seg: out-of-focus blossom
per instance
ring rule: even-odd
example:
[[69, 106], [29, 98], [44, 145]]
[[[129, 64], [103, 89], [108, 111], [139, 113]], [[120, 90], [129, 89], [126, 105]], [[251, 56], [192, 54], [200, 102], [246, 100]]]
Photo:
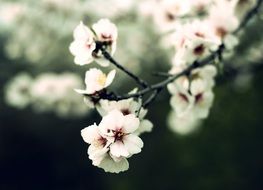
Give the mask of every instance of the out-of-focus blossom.
[[190, 9], [190, 5], [188, 0], [180, 1], [182, 0], [163, 0], [159, 1], [155, 7], [157, 8], [153, 10], [154, 14], [154, 20], [158, 28], [161, 32], [166, 32], [174, 29], [175, 25], [178, 20], [178, 18], [188, 14], [188, 13]]
[[201, 59], [209, 55], [212, 51], [216, 50], [220, 43], [220, 42], [211, 31], [207, 22], [201, 21], [196, 21], [181, 26], [177, 28], [177, 29], [172, 36], [170, 41], [174, 42], [174, 45], [176, 49], [176, 53], [173, 59], [173, 65], [187, 64], [191, 64], [196, 60]]
[[220, 1], [216, 1], [215, 5], [211, 7], [209, 14], [208, 21], [211, 27], [211, 31], [212, 29], [217, 37], [218, 35], [218, 38], [222, 39], [227, 35], [236, 30], [239, 25], [239, 21], [235, 14], [235, 8], [233, 2], [224, 0]]
[[168, 119], [168, 125], [171, 130], [176, 133], [180, 135], [186, 135], [190, 133], [191, 133], [197, 129], [201, 122], [201, 121], [202, 120], [198, 119], [191, 114], [190, 113], [183, 116], [182, 117], [178, 117], [176, 113], [172, 110], [169, 114]]
[[6, 100], [9, 105], [19, 108], [23, 108], [30, 104], [36, 112], [53, 112], [60, 117], [76, 117], [83, 116], [88, 113], [89, 109], [86, 105], [82, 103], [82, 98], [75, 93], [73, 89], [77, 87], [82, 85], [81, 78], [76, 75], [72, 73], [64, 73], [59, 75], [52, 73], [46, 73], [39, 75], [36, 79], [32, 79], [28, 74], [24, 73], [18, 75], [7, 84], [6, 89]]
[[19, 16], [23, 14], [25, 10], [25, 8], [22, 4], [13, 2], [14, 3], [5, 3], [1, 4], [0, 11], [0, 24], [5, 24], [3, 25], [9, 26], [14, 24], [15, 20], [19, 18]]
[[168, 89], [172, 96], [170, 103], [174, 109], [178, 117], [181, 117], [189, 113], [193, 113], [193, 116], [199, 118], [206, 118], [208, 115], [210, 107], [211, 107], [214, 96], [211, 90], [214, 85], [213, 79], [216, 74], [216, 70], [214, 66], [207, 66], [193, 71], [189, 77], [182, 77], [172, 83], [168, 85]]
[[92, 53], [95, 49], [96, 48], [96, 44], [94, 40], [95, 37], [93, 33], [88, 27], [83, 24], [83, 22], [80, 22], [80, 23], [75, 29], [73, 33], [74, 39], [75, 40], [71, 43], [69, 48], [71, 53], [75, 56], [74, 62], [77, 64], [82, 65], [91, 63], [93, 60]]
[[10, 81], [8, 83], [5, 88], [5, 98], [7, 103], [12, 106], [21, 109], [26, 107], [30, 103], [31, 99], [31, 93], [30, 95], [31, 86], [33, 82], [31, 77], [26, 73], [21, 73], [16, 76]]
[[108, 75], [106, 75], [100, 70], [95, 68], [91, 68], [93, 69], [89, 69], [86, 73], [85, 78], [86, 89], [84, 90], [76, 89], [77, 92], [81, 94], [89, 94], [91, 95], [97, 92], [102, 90], [107, 87], [111, 84], [115, 76], [116, 72], [115, 70], [110, 71]]

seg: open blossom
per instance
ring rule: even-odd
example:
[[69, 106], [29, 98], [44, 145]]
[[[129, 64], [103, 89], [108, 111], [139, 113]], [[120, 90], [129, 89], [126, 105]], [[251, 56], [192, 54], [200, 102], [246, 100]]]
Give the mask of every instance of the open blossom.
[[111, 84], [115, 76], [116, 72], [115, 70], [110, 71], [108, 75], [104, 74], [101, 70], [95, 68], [91, 68], [93, 69], [89, 69], [86, 73], [85, 78], [86, 89], [84, 90], [76, 89], [76, 93], [77, 92], [81, 94], [87, 94], [91, 95], [97, 92], [102, 90], [107, 87]]
[[129, 166], [127, 159], [134, 154], [140, 153], [143, 146], [143, 141], [136, 135], [134, 133], [139, 126], [140, 122], [138, 118], [133, 114], [124, 115], [118, 110], [114, 110], [105, 115], [102, 120], [98, 126], [95, 124], [88, 127], [82, 130], [81, 134], [85, 142], [90, 144], [88, 151], [89, 157], [92, 161], [93, 165], [97, 166], [104, 169], [105, 171], [117, 173], [127, 170]]
[[91, 63], [93, 61], [92, 52], [95, 50], [96, 46], [94, 39], [94, 35], [90, 29], [81, 22], [80, 23], [75, 29], [73, 34], [74, 38], [74, 41], [71, 43], [69, 48], [71, 53], [75, 56], [74, 62], [77, 64], [82, 65]]
[[214, 85], [213, 78], [216, 73], [216, 69], [212, 66], [207, 66], [192, 72], [191, 76], [189, 78], [185, 77], [180, 78], [174, 82], [168, 85], [168, 89], [172, 96], [170, 103], [174, 109], [178, 117], [181, 117], [190, 112], [192, 112], [196, 118], [205, 118], [208, 116], [209, 110], [212, 104], [214, 96], [211, 89]]
[[101, 100], [100, 101], [96, 108], [102, 117], [106, 115], [113, 110], [119, 110], [124, 115], [132, 114], [136, 115], [139, 110], [140, 112], [138, 116], [140, 120], [140, 125], [136, 131], [134, 133], [137, 135], [139, 135], [145, 132], [151, 132], [153, 127], [153, 124], [148, 120], [144, 118], [146, 116], [147, 112], [147, 110], [141, 107], [141, 104], [136, 101], [132, 98], [129, 99], [117, 101]]
[[187, 64], [191, 64], [196, 60], [203, 58], [209, 55], [211, 51], [216, 50], [220, 43], [220, 39], [219, 41], [216, 36], [211, 31], [207, 22], [201, 21], [196, 21], [182, 25], [178, 25], [175, 32], [174, 33], [171, 37], [170, 41], [174, 42], [175, 50], [176, 48], [176, 53], [173, 59], [173, 65]]
[[90, 144], [88, 151], [89, 158], [92, 160], [92, 164], [99, 167], [103, 169], [107, 172], [118, 173], [126, 170], [129, 168], [129, 164], [126, 158], [122, 157], [123, 158], [114, 158], [113, 156], [108, 154], [109, 148], [109, 146], [108, 148], [110, 142], [100, 134], [99, 129], [99, 127], [95, 124], [88, 127], [84, 128], [81, 132], [83, 139], [86, 143]]
[[[95, 60], [100, 65], [105, 67], [109, 65], [109, 61], [105, 60], [102, 54], [99, 49], [96, 49], [96, 41], [101, 42], [106, 50], [110, 52], [111, 55], [113, 55], [116, 49], [116, 42], [118, 33], [115, 24], [111, 23], [109, 19], [100, 19], [97, 23], [93, 24], [92, 29], [94, 30], [92, 30], [81, 22], [80, 23], [75, 29], [73, 34], [74, 40], [70, 45], [69, 49], [71, 53], [75, 56], [74, 62], [77, 64], [82, 65], [89, 64]], [[94, 31], [95, 33], [92, 32]]]
[[143, 147], [143, 143], [141, 139], [137, 136], [132, 133], [139, 127], [140, 122], [139, 120], [134, 114], [124, 115], [119, 111], [117, 110], [112, 110], [108, 115], [104, 116], [100, 124], [100, 130], [103, 135], [112, 143], [109, 147], [110, 149], [110, 153], [114, 156], [118, 157], [122, 156], [125, 157], [129, 157], [134, 154], [141, 152], [141, 148]]
[[234, 4], [232, 1], [220, 0], [222, 1], [217, 1], [214, 6], [210, 9], [208, 20], [212, 30], [219, 39], [222, 39], [227, 35], [236, 30], [239, 25], [239, 21], [236, 15], [235, 14], [235, 9]]
[[166, 32], [172, 30], [173, 30], [175, 25], [178, 20], [178, 17], [186, 15], [189, 11], [190, 9], [190, 5], [188, 1], [189, 0], [183, 0], [185, 1], [179, 0], [160, 0], [156, 5], [154, 11], [154, 20], [158, 27], [161, 31]]

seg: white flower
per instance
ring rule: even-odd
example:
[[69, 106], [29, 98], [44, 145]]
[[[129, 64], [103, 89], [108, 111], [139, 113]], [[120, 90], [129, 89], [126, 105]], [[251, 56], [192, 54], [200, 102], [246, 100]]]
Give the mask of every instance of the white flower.
[[79, 95], [74, 92], [73, 88], [77, 86], [82, 86], [82, 82], [81, 78], [77, 75], [73, 73], [64, 73], [60, 74], [50, 73], [43, 73], [36, 78], [32, 85], [30, 90], [31, 96], [31, 101], [33, 108], [37, 111], [54, 111], [58, 116], [63, 117], [77, 117], [86, 115], [89, 109], [84, 103], [83, 105], [82, 99]]
[[5, 98], [8, 104], [10, 105], [21, 109], [24, 108], [31, 103], [31, 92], [30, 94], [32, 83], [32, 78], [26, 73], [21, 73], [16, 76], [9, 82], [8, 83], [5, 88]]
[[153, 127], [153, 124], [148, 120], [144, 119], [147, 113], [147, 110], [143, 108], [141, 108], [141, 104], [131, 98], [129, 99], [117, 101], [101, 100], [100, 101], [96, 107], [101, 116], [105, 116], [106, 115], [113, 110], [119, 110], [124, 115], [133, 114], [137, 114], [138, 111], [140, 111], [139, 116], [138, 116], [140, 120], [140, 125], [136, 131], [134, 133], [138, 135], [139, 135], [145, 132], [151, 132]]
[[121, 157], [129, 157], [134, 154], [141, 152], [141, 148], [143, 147], [143, 143], [141, 139], [136, 135], [132, 134], [139, 126], [140, 122], [138, 118], [133, 114], [126, 115], [124, 116], [121, 112], [117, 110], [112, 110], [108, 115], [104, 116], [99, 126], [100, 131], [103, 135], [104, 137], [108, 139], [111, 143], [109, 147], [111, 155], [118, 158]]
[[118, 110], [114, 110], [105, 115], [102, 120], [98, 126], [95, 124], [88, 127], [82, 130], [81, 133], [84, 141], [90, 145], [88, 149], [88, 153], [89, 157], [92, 161], [92, 164], [99, 167], [103, 169], [107, 172], [118, 173], [126, 170], [129, 168], [129, 164], [127, 160], [129, 157], [140, 152], [143, 145], [142, 140], [138, 136], [133, 133], [138, 128], [139, 124], [139, 120], [134, 114], [124, 115]]
[[[93, 30], [91, 30], [81, 22], [80, 23], [75, 29], [73, 34], [74, 38], [74, 40], [71, 44], [69, 50], [70, 48], [71, 53], [75, 56], [75, 63], [81, 65], [88, 64], [92, 62], [94, 60], [99, 64], [104, 67], [109, 66], [109, 61], [105, 59], [102, 53], [99, 48], [97, 50], [96, 47], [96, 41], [101, 43], [101, 46], [112, 55], [113, 55], [116, 49], [116, 42], [118, 34], [116, 25], [112, 23], [109, 19], [100, 19], [97, 23], [93, 24], [92, 29]], [[94, 30], [95, 34], [93, 32]]]
[[195, 117], [200, 118], [205, 118], [208, 116], [209, 110], [212, 104], [214, 96], [211, 90], [214, 85], [213, 77], [215, 76], [216, 70], [214, 66], [208, 66], [192, 71], [191, 76], [187, 77], [182, 77], [172, 83], [168, 84], [168, 89], [172, 96], [170, 102], [176, 113], [178, 117], [182, 117], [187, 114], [192, 113]]
[[71, 43], [69, 48], [71, 53], [75, 56], [74, 62], [77, 64], [82, 65], [91, 63], [93, 61], [92, 52], [95, 50], [96, 46], [94, 39], [94, 35], [90, 29], [81, 22], [80, 23], [75, 29], [73, 34], [74, 38], [74, 41]]
[[76, 91], [77, 92], [81, 94], [89, 94], [91, 95], [97, 92], [102, 90], [107, 87], [111, 84], [115, 76], [116, 72], [115, 70], [110, 71], [108, 75], [106, 75], [100, 70], [95, 68], [91, 68], [93, 69], [89, 69], [86, 73], [85, 78], [86, 89], [85, 90], [75, 89]]
[[212, 51], [216, 50], [220, 43], [220, 41], [211, 31], [207, 22], [201, 21], [196, 21], [186, 24], [182, 25], [178, 25], [174, 33], [170, 38], [172, 39], [169, 41], [173, 42], [176, 49], [176, 53], [173, 59], [173, 65], [187, 64], [191, 64], [196, 60], [201, 59], [209, 55], [211, 51]]
[[166, 32], [174, 29], [178, 17], [186, 15], [189, 11], [190, 9], [190, 5], [188, 1], [189, 0], [183, 0], [185, 1], [179, 0], [161, 0], [163, 1], [159, 1], [154, 10], [154, 20], [157, 25], [159, 30], [163, 32]]
[[95, 32], [97, 36], [97, 40], [103, 42], [116, 43], [118, 32], [117, 34], [117, 29], [116, 25], [109, 21], [111, 20], [108, 19], [100, 19], [97, 23], [93, 24], [93, 26], [92, 27]]
[[92, 164], [99, 167], [103, 169], [107, 172], [118, 173], [126, 170], [130, 167], [126, 158], [115, 158], [111, 156], [108, 154], [109, 148], [109, 146], [108, 148], [110, 142], [99, 133], [99, 129], [97, 125], [95, 124], [88, 127], [84, 128], [81, 132], [83, 139], [86, 143], [90, 144], [88, 151], [89, 158], [92, 160]]
[[[117, 40], [118, 33], [116, 25], [112, 23], [109, 19], [100, 19], [97, 23], [93, 24], [92, 29], [95, 31], [96, 35], [96, 40], [105, 44], [106, 50], [112, 55], [114, 54], [116, 50]], [[104, 58], [100, 51], [96, 52], [94, 52], [94, 57], [96, 58], [95, 60], [102, 66], [107, 66], [109, 65], [109, 61], [104, 59]]]
[[212, 30], [219, 39], [223, 39], [226, 35], [236, 30], [239, 25], [239, 21], [234, 11], [235, 11], [234, 3], [231, 1], [222, 0], [220, 1], [216, 1], [215, 5], [210, 9], [210, 13], [209, 16], [208, 21], [210, 25]]

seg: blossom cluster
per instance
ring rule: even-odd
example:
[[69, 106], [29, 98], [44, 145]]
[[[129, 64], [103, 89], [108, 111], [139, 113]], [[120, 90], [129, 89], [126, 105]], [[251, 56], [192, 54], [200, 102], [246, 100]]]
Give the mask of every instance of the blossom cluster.
[[22, 109], [30, 105], [38, 112], [53, 112], [60, 117], [64, 118], [75, 117], [81, 117], [87, 114], [91, 109], [81, 103], [82, 99], [75, 93], [73, 89], [77, 86], [82, 86], [82, 81], [80, 77], [76, 74], [67, 72], [67, 73], [58, 74], [52, 73], [45, 73], [38, 75], [35, 79], [31, 77], [28, 73], [21, 73], [17, 75], [11, 80], [8, 83], [5, 87], [6, 91], [5, 96], [6, 102], [10, 105], [19, 109]]
[[[150, 85], [137, 77], [117, 63], [112, 57], [115, 52], [118, 34], [117, 27], [108, 19], [101, 19], [90, 27], [86, 26], [82, 20], [73, 32], [73, 41], [70, 45], [69, 50], [74, 57], [74, 62], [78, 65], [87, 65], [95, 61], [99, 66], [108, 67], [111, 62], [143, 87], [141, 91], [136, 89], [121, 98], [107, 89], [113, 83], [116, 73], [113, 69], [106, 74], [98, 68], [91, 68], [86, 72], [85, 79], [86, 89], [74, 89], [78, 93], [84, 95], [84, 101], [89, 107], [96, 108], [102, 118], [101, 123], [90, 125], [82, 130], [81, 134], [85, 142], [89, 144], [88, 155], [94, 165], [103, 169], [107, 172], [118, 173], [129, 169], [128, 158], [140, 152], [143, 146], [143, 142], [139, 136], [144, 132], [150, 132], [153, 126], [151, 122], [145, 118], [147, 110], [145, 108], [166, 85], [171, 95], [170, 103], [172, 108], [169, 118], [169, 124], [172, 130], [178, 133], [185, 134], [193, 131], [200, 122], [208, 116], [214, 97], [213, 89], [217, 72], [216, 63], [222, 59], [221, 48], [231, 51], [238, 43], [235, 33], [240, 27], [241, 19], [245, 15], [237, 14], [237, 9], [248, 9], [240, 1], [188, 0], [184, 1], [174, 0], [162, 0], [158, 1], [143, 2], [153, 7], [153, 10], [145, 9], [144, 3], [140, 8], [141, 13], [148, 16], [152, 15], [155, 22], [159, 27], [164, 37], [162, 43], [173, 50], [171, 61], [172, 66], [168, 74], [168, 79], [154, 85]], [[212, 54], [214, 58], [201, 66], [198, 64], [207, 58]], [[149, 92], [153, 92], [146, 101], [142, 96]]]
[[[100, 99], [100, 95], [105, 93], [107, 87], [113, 82], [116, 72], [115, 70], [111, 70], [107, 75], [98, 68], [90, 68], [85, 75], [85, 79], [86, 89], [75, 89], [75, 91], [85, 96], [85, 103], [90, 107], [95, 107], [102, 117], [102, 119], [98, 126], [95, 124], [87, 127], [81, 131], [81, 135], [86, 143], [90, 144], [88, 150], [89, 157], [92, 161], [93, 165], [97, 166], [108, 172], [117, 173], [127, 170], [129, 166], [127, 159], [133, 155], [141, 152], [141, 148], [143, 147], [143, 142], [139, 136], [144, 132], [151, 132], [153, 125], [149, 120], [144, 119], [144, 118], [148, 110], [143, 109], [141, 104], [133, 98], [117, 101], [112, 101], [104, 99]], [[74, 62], [79, 65], [91, 64], [95, 60], [100, 66], [105, 67], [109, 66], [109, 61], [104, 56], [102, 51], [106, 51], [113, 55], [115, 51], [116, 47], [118, 31], [116, 26], [108, 19], [100, 19], [97, 23], [93, 24], [91, 29], [82, 22], [76, 27], [73, 33], [74, 40], [70, 45], [69, 50], [75, 57]]]
[[[169, 74], [178, 74], [189, 66], [197, 62], [202, 60], [217, 50], [223, 45], [229, 54], [238, 43], [238, 40], [234, 33], [238, 28], [247, 10], [255, 5], [256, 1], [246, 1], [248, 2], [221, 0], [222, 1], [206, 0], [188, 0], [184, 1], [174, 0], [163, 0], [159, 1], [143, 2], [152, 7], [152, 11], [147, 14], [152, 16], [155, 23], [163, 34], [163, 38], [162, 43], [164, 47], [172, 48], [174, 52], [171, 59], [172, 67]], [[170, 128], [177, 133], [184, 134], [191, 132], [199, 125], [200, 121], [208, 116], [209, 110], [212, 104], [214, 96], [212, 89], [214, 85], [214, 79], [217, 70], [215, 66], [210, 65], [205, 67], [196, 69], [192, 71], [186, 76], [182, 77], [168, 85], [168, 89], [172, 96], [170, 103], [173, 108], [168, 120]], [[141, 12], [146, 11], [142, 8], [147, 5], [142, 5]], [[226, 54], [221, 56], [228, 56]]]

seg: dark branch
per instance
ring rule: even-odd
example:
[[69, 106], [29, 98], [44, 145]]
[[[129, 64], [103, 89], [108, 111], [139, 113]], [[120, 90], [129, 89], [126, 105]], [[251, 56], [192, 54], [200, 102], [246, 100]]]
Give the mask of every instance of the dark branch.
[[138, 77], [134, 74], [126, 69], [126, 68], [121, 65], [116, 61], [115, 61], [109, 53], [103, 48], [101, 48], [102, 53], [105, 58], [106, 59], [116, 66], [116, 67], [124, 72], [132, 78], [141, 86], [144, 88], [148, 87], [148, 86], [147, 82], [146, 82]]

